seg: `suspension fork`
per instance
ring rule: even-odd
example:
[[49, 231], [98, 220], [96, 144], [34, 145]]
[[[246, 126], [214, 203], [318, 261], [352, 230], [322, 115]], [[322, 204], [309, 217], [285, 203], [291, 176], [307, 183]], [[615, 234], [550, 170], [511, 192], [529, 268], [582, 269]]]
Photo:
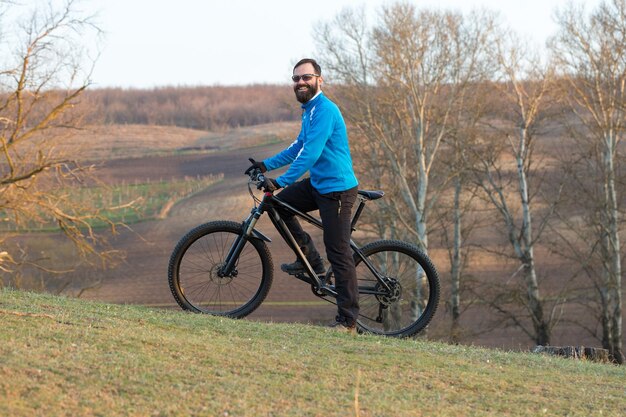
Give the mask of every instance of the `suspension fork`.
[[218, 269], [218, 276], [222, 277], [231, 276], [235, 273], [235, 267], [243, 248], [247, 242], [254, 234], [254, 228], [257, 222], [265, 210], [265, 202], [267, 195], [266, 196], [258, 207], [253, 208], [250, 214], [242, 224], [242, 232], [235, 240], [231, 246], [227, 255], [223, 266]]

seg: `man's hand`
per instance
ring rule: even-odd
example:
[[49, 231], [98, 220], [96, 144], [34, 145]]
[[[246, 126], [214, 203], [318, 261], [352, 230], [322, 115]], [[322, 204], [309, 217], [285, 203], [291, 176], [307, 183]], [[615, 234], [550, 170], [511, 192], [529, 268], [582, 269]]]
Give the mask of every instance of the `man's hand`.
[[268, 192], [272, 192], [281, 188], [282, 188], [275, 179], [265, 177], [264, 181], [258, 184], [257, 189], [263, 189]]
[[246, 175], [249, 175], [251, 171], [255, 169], [259, 169], [263, 173], [267, 171], [265, 164], [262, 161], [258, 162], [256, 161], [252, 158], [248, 158], [249, 160], [252, 164], [245, 172]]

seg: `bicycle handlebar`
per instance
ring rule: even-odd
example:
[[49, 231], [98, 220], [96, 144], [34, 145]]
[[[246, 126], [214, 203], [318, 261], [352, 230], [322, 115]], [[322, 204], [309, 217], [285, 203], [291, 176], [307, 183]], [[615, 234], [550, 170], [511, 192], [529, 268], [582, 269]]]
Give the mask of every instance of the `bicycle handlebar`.
[[[260, 185], [264, 182], [266, 178], [259, 168], [255, 168], [248, 173], [250, 182], [256, 183], [257, 189], [261, 189]], [[263, 190], [267, 192], [269, 190]]]
[[252, 169], [248, 175], [249, 175], [250, 181], [259, 183], [264, 181], [265, 177], [259, 168], [254, 168], [256, 169]]

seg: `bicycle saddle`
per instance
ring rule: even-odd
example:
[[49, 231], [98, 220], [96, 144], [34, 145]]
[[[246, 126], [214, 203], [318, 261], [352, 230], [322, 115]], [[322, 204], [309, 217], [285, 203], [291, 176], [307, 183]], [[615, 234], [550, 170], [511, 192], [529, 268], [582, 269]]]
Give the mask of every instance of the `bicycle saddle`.
[[358, 194], [362, 196], [368, 200], [375, 200], [383, 197], [384, 195], [384, 191], [378, 190], [358, 190]]

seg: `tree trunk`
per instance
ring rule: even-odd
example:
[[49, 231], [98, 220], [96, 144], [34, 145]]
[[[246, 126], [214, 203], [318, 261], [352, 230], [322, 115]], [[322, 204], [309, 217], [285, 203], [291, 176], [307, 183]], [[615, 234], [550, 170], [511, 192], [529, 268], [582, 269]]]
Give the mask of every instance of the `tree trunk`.
[[461, 269], [461, 252], [462, 236], [461, 238], [462, 216], [460, 206], [461, 182], [460, 177], [455, 177], [454, 192], [454, 207], [453, 212], [454, 220], [453, 252], [451, 266], [451, 306], [452, 314], [451, 339], [454, 344], [460, 342], [460, 291]]
[[539, 295], [538, 283], [537, 280], [533, 260], [531, 260], [525, 270], [527, 290], [528, 305], [533, 323], [535, 343], [545, 346], [550, 344], [550, 333], [551, 333], [549, 324], [545, 320], [542, 301]]
[[610, 134], [605, 138], [604, 160], [606, 177], [605, 182], [606, 215], [607, 219], [606, 243], [607, 265], [608, 270], [605, 276], [606, 305], [603, 323], [604, 327], [603, 332], [603, 345], [619, 363], [624, 363], [622, 340], [622, 308], [621, 285], [621, 262], [619, 228], [619, 216], [615, 178], [614, 156], [616, 149], [617, 141], [614, 135]]
[[528, 305], [532, 318], [535, 335], [535, 342], [539, 345], [548, 345], [550, 342], [550, 328], [549, 323], [546, 323], [543, 310], [543, 303], [539, 294], [539, 287], [536, 272], [534, 256], [534, 245], [532, 233], [532, 217], [529, 196], [527, 174], [525, 168], [525, 163], [528, 156], [528, 144], [530, 140], [528, 129], [524, 125], [520, 131], [518, 147], [516, 154], [520, 201], [522, 209], [522, 224], [520, 232], [520, 238], [513, 243], [518, 249], [518, 255], [523, 265], [527, 291]]

